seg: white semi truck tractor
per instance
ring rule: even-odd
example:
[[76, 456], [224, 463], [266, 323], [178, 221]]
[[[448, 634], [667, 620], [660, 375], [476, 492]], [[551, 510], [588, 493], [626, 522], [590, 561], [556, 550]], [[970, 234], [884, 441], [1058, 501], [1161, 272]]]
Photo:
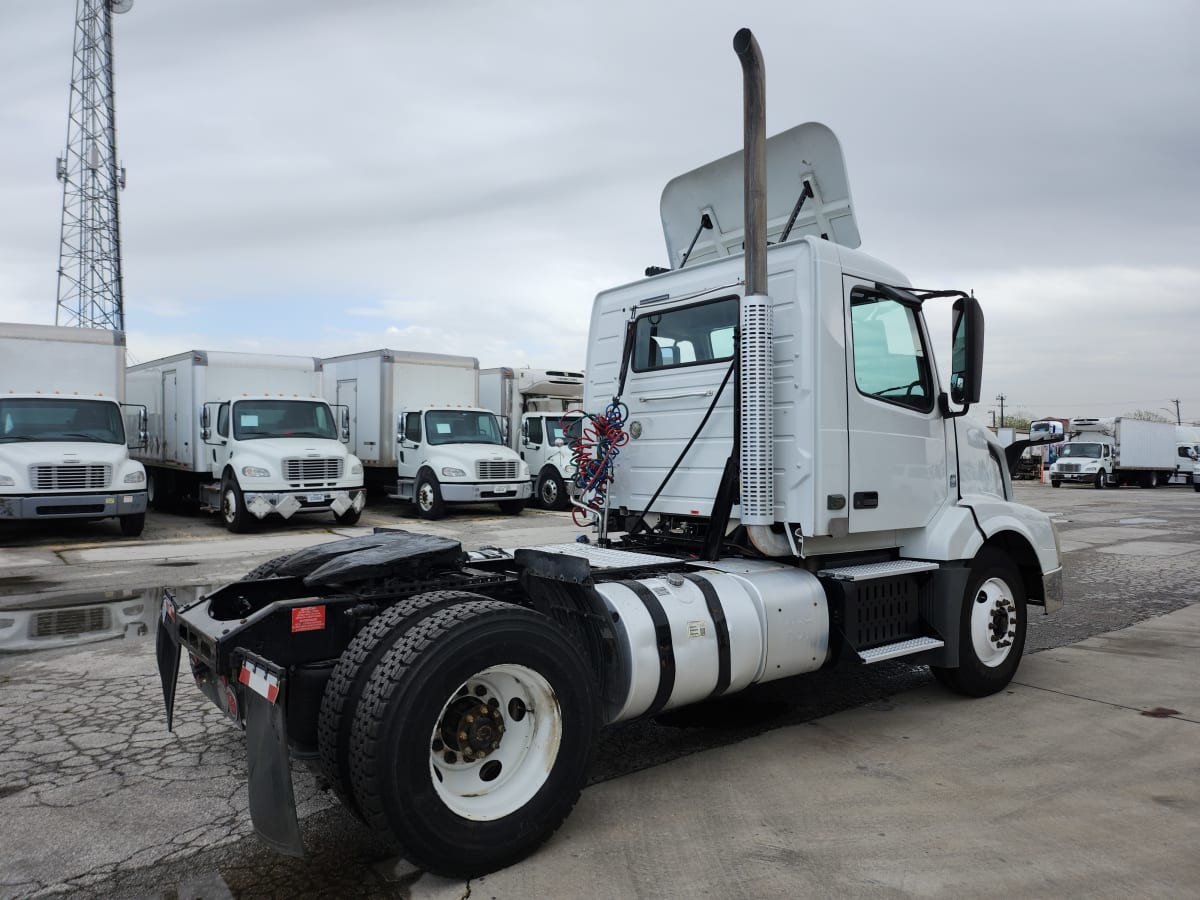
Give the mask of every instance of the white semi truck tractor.
[[533, 479], [533, 501], [547, 509], [566, 509], [573, 489], [576, 471], [570, 444], [581, 430], [584, 375], [580, 372], [509, 367], [498, 367], [480, 370], [480, 404], [498, 414], [507, 445], [527, 463]]
[[361, 462], [345, 448], [349, 430], [346, 409], [336, 410], [322, 398], [320, 361], [307, 356], [193, 350], [130, 367], [127, 376], [129, 396], [147, 408], [149, 440], [138, 455], [148, 471], [150, 503], [157, 508], [176, 510], [198, 508], [218, 513], [229, 531], [244, 532], [268, 517], [289, 518], [297, 514], [331, 513], [339, 526], [355, 525], [366, 502]]
[[139, 536], [143, 530], [147, 505], [145, 469], [130, 457], [128, 444], [138, 444], [144, 436], [144, 410], [125, 406], [125, 334], [97, 329], [9, 323], [0, 323], [0, 521], [28, 521], [58, 519], [117, 519], [123, 536]]
[[[746, 149], [668, 183], [661, 204], [672, 268], [599, 294], [593, 306], [586, 367], [592, 488], [579, 502], [596, 511], [596, 542], [468, 551], [451, 539], [393, 530], [303, 550], [191, 603], [165, 602], [157, 653], [170, 718], [178, 664], [185, 651], [199, 689], [248, 733], [250, 814], [260, 836], [285, 853], [303, 853], [289, 769], [292, 758], [313, 758], [343, 801], [420, 867], [447, 876], [471, 876], [515, 863], [554, 832], [579, 798], [599, 726], [725, 697], [756, 684], [828, 668], [898, 659], [925, 666], [951, 691], [971, 696], [991, 695], [1008, 685], [1021, 660], [1030, 610], [1052, 611], [1062, 603], [1062, 567], [1056, 531], [1046, 514], [1014, 502], [1007, 456], [985, 428], [963, 415], [980, 397], [984, 336], [980, 303], [964, 292], [913, 290], [899, 270], [861, 252], [839, 145], [830, 130], [811, 123], [764, 140], [761, 57], [748, 29], [733, 39], [746, 76]], [[948, 381], [934, 365], [925, 308], [953, 318]]]

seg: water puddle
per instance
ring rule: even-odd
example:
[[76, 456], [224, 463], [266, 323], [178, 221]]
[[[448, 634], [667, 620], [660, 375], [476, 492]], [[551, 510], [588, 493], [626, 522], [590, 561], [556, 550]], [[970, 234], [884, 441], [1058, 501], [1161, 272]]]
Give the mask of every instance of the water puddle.
[[[153, 636], [161, 607], [164, 587], [151, 587], [89, 592], [74, 591], [40, 593], [20, 599], [6, 597], [0, 607], [0, 655], [34, 653], [106, 641], [146, 639]], [[190, 602], [211, 590], [211, 586], [190, 586], [171, 589], [180, 602]]]

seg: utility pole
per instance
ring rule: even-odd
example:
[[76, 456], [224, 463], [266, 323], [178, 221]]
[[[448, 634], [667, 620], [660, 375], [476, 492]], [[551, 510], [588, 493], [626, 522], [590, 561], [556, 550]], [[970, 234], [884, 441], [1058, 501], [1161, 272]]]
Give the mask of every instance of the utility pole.
[[117, 165], [113, 87], [112, 44], [112, 14], [129, 11], [133, 0], [77, 0], [66, 153], [56, 161], [56, 178], [64, 184], [58, 276], [56, 324], [124, 331], [118, 192], [125, 184], [125, 170]]
[[1182, 425], [1181, 410], [1181, 403], [1180, 399], [1175, 399], [1170, 401], [1175, 405], [1176, 416], [1177, 420], [1177, 425]]
[[1006, 399], [1006, 395], [1002, 394], [997, 396], [996, 400], [999, 402], [1000, 408], [1000, 428], [1004, 428], [1004, 406]]

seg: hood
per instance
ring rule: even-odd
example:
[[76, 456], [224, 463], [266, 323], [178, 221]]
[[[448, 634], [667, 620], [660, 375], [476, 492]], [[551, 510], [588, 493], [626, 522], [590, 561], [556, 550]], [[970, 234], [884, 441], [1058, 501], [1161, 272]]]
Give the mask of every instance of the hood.
[[0, 459], [20, 469], [30, 465], [61, 465], [65, 464], [108, 465], [116, 466], [128, 458], [126, 445], [94, 442], [17, 442], [0, 444]]
[[527, 469], [525, 462], [512, 450], [505, 446], [473, 443], [474, 444], [443, 444], [429, 447], [429, 458], [436, 461], [438, 466], [452, 465], [471, 473], [475, 472], [475, 463], [480, 461], [505, 462], [516, 460]]
[[233, 456], [239, 458], [244, 455], [276, 460], [287, 458], [342, 458], [350, 455], [346, 446], [339, 441], [330, 439], [296, 438], [261, 438], [257, 439], [239, 441]]

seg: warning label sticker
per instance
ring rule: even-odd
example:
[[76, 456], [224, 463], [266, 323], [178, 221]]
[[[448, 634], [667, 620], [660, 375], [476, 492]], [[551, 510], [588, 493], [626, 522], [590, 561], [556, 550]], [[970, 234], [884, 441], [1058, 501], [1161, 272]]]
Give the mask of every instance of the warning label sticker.
[[706, 635], [706, 623], [703, 621], [689, 621], [687, 624], [689, 638], [702, 637]]
[[292, 609], [291, 629], [293, 633], [306, 631], [321, 630], [325, 629], [325, 620], [326, 608], [323, 604], [318, 606], [302, 607]]

